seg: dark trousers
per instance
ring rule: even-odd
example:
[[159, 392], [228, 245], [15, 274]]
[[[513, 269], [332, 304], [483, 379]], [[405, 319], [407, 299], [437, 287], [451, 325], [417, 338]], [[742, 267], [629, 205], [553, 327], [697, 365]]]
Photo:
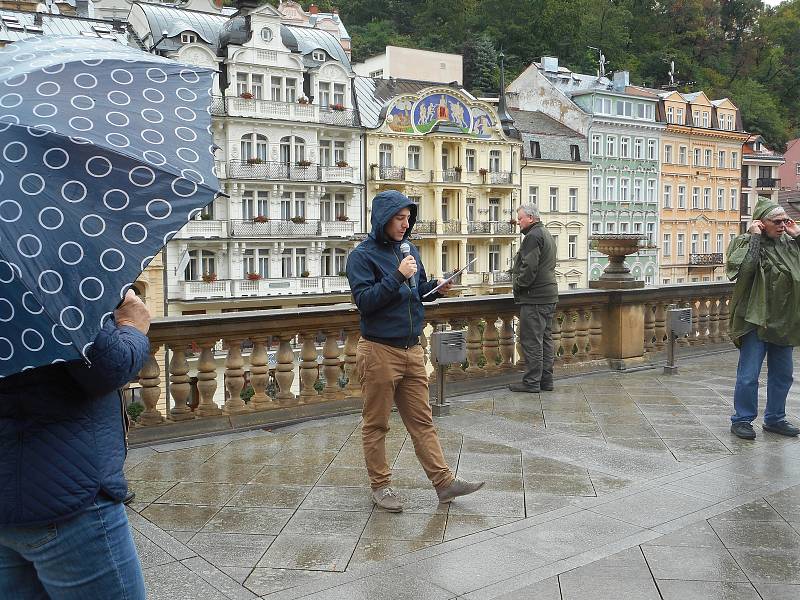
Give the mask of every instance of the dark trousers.
[[528, 387], [538, 387], [542, 384], [552, 384], [553, 378], [554, 348], [552, 340], [552, 321], [556, 305], [557, 304], [521, 304], [520, 309], [520, 341], [525, 359], [526, 371], [521, 382]]

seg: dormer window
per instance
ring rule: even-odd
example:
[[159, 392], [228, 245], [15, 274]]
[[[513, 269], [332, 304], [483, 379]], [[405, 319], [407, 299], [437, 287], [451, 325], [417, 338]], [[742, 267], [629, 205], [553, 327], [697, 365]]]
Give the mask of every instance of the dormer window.
[[273, 34], [272, 30], [268, 27], [263, 27], [260, 32], [261, 37], [262, 41], [266, 42], [270, 42], [273, 38]]
[[540, 142], [532, 140], [529, 143], [530, 149], [530, 153], [532, 158], [537, 159], [541, 158]]
[[570, 147], [570, 152], [571, 160], [574, 161], [581, 161], [579, 146], [575, 144], [571, 144]]
[[325, 62], [327, 56], [325, 52], [321, 50], [315, 50], [312, 54], [312, 59], [319, 62]]
[[197, 42], [197, 38], [196, 34], [190, 33], [182, 33], [181, 36], [181, 43], [186, 44], [192, 43], [196, 43]]

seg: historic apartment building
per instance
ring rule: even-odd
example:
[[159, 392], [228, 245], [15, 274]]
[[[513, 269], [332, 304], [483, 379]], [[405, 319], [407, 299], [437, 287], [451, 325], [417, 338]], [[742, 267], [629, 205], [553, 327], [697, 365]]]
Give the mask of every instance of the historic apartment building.
[[742, 153], [741, 189], [740, 210], [741, 222], [740, 231], [744, 232], [747, 228], [747, 223], [752, 219], [752, 211], [756, 204], [758, 197], [762, 196], [777, 200], [779, 191], [782, 185], [779, 172], [784, 162], [784, 156], [767, 147], [762, 136], [758, 134], [752, 134], [743, 145]]
[[780, 181], [780, 186], [782, 190], [800, 190], [800, 138], [787, 141], [786, 151], [783, 154], [785, 162], [779, 167], [778, 174]]
[[[509, 126], [510, 118], [502, 122], [497, 110], [487, 103], [479, 101], [458, 87], [421, 81], [357, 77], [354, 83], [358, 108], [362, 123], [366, 128], [367, 199], [383, 190], [396, 188], [418, 203], [418, 217], [413, 231], [414, 241], [419, 246], [429, 277], [438, 276], [478, 260], [462, 277], [463, 294], [480, 294], [510, 291], [510, 264], [519, 236], [514, 214], [519, 200], [519, 166], [521, 143]], [[366, 223], [371, 219], [368, 201]]]
[[212, 127], [217, 150], [217, 167], [224, 194], [185, 227], [167, 247], [168, 296], [171, 314], [194, 314], [343, 302], [349, 300], [349, 288], [344, 273], [347, 256], [355, 244], [354, 234], [362, 230], [362, 142], [358, 116], [352, 105], [352, 71], [348, 54], [349, 38], [337, 15], [306, 14], [295, 2], [283, 2], [280, 11], [267, 4], [255, 7], [244, 1], [233, 16], [185, 10], [157, 4], [134, 2], [129, 21], [144, 44], [165, 55], [187, 63], [212, 67], [220, 71], [212, 100]]
[[585, 288], [588, 284], [589, 207], [588, 190], [588, 181], [591, 165], [586, 138], [580, 134], [539, 111], [511, 110], [515, 125], [520, 132], [522, 140], [521, 181], [521, 201], [535, 204], [539, 207], [543, 222], [555, 239], [558, 250], [556, 272], [559, 289]]
[[[509, 104], [518, 109], [540, 111], [587, 137], [591, 166], [588, 182], [590, 209], [590, 234], [638, 234], [643, 238], [641, 251], [627, 258], [626, 263], [636, 278], [654, 285], [658, 280], [658, 258], [655, 246], [658, 236], [658, 195], [660, 171], [659, 155], [664, 124], [657, 119], [658, 96], [642, 88], [630, 85], [628, 72], [616, 72], [612, 79], [599, 75], [579, 74], [559, 65], [556, 57], [543, 57], [541, 63], [534, 63], [509, 86]], [[609, 260], [603, 254], [589, 250], [589, 279], [598, 279]]]
[[701, 91], [689, 94], [672, 91], [661, 92], [660, 111], [667, 124], [662, 138], [661, 203], [660, 283], [681, 283], [719, 280], [724, 277], [724, 254], [730, 241], [740, 232], [740, 195], [742, 172], [742, 146], [749, 134], [743, 133], [738, 109], [729, 99], [711, 100]]

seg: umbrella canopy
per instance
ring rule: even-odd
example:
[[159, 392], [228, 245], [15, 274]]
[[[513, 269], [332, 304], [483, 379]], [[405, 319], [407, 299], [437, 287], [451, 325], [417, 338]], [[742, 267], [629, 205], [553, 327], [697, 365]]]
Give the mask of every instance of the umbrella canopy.
[[184, 65], [103, 39], [37, 37], [0, 49], [0, 289], [0, 377], [50, 363], [84, 357], [92, 342], [124, 294], [166, 242], [219, 192], [214, 169], [209, 107], [213, 70]]

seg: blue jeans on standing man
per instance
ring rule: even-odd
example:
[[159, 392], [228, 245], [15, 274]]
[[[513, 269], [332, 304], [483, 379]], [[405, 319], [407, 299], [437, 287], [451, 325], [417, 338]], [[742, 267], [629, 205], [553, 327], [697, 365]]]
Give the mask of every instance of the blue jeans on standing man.
[[77, 516], [65, 521], [37, 527], [13, 526], [0, 526], [0, 597], [4, 600], [86, 600], [91, 599], [144, 600], [146, 596], [141, 566], [132, 537], [124, 506], [101, 494]]
[[763, 362], [766, 355], [768, 368], [767, 401], [763, 421], [768, 424], [774, 424], [785, 420], [785, 407], [787, 395], [793, 382], [792, 346], [781, 346], [760, 340], [755, 329], [742, 336], [734, 397], [734, 414], [731, 418], [732, 422], [751, 422], [756, 418], [758, 410], [758, 381]]

